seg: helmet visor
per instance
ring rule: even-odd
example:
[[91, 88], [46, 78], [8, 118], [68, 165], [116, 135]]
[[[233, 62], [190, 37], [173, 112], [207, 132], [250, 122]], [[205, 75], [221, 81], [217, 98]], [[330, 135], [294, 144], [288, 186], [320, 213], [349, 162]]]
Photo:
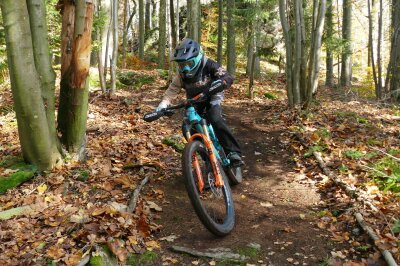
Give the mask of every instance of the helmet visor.
[[180, 72], [189, 71], [190, 71], [194, 68], [196, 64], [195, 65], [195, 60], [193, 59], [189, 59], [191, 60], [180, 62], [176, 62], [178, 63], [178, 67]]

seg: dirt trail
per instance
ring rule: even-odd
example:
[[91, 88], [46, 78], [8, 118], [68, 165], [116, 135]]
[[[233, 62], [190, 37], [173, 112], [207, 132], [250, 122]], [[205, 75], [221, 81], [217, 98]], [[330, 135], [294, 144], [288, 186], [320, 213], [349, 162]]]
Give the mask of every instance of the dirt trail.
[[[228, 123], [241, 143], [245, 162], [244, 171], [244, 182], [233, 188], [236, 216], [236, 227], [231, 234], [223, 238], [216, 238], [202, 226], [189, 202], [179, 169], [174, 177], [155, 185], [165, 192], [165, 199], [160, 221], [163, 226], [159, 237], [174, 235], [179, 237], [172, 242], [162, 241], [161, 256], [176, 258], [183, 265], [188, 265], [197, 258], [177, 255], [168, 250], [173, 245], [182, 246], [202, 251], [208, 248], [224, 247], [239, 251], [244, 251], [249, 243], [255, 243], [261, 245], [261, 249], [258, 254], [251, 256], [248, 262], [254, 263], [258, 265], [317, 265], [330, 256], [330, 252], [334, 247], [330, 245], [327, 233], [321, 231], [315, 226], [317, 218], [312, 214], [317, 212], [320, 198], [315, 188], [305, 184], [301, 184], [300, 178], [294, 171], [294, 164], [290, 162], [291, 152], [282, 141], [283, 126], [279, 119], [279, 110], [268, 110], [273, 107], [265, 104], [260, 105], [242, 102], [229, 101], [225, 104], [224, 111]], [[206, 263], [208, 259], [201, 259], [200, 262]], [[169, 161], [173, 158], [164, 158]], [[232, 265], [228, 263], [223, 265]]]

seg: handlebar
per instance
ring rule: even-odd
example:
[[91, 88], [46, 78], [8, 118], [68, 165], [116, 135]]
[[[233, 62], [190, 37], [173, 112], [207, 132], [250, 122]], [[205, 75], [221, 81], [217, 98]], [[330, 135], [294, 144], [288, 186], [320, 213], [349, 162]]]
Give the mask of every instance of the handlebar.
[[180, 104], [161, 109], [161, 110], [148, 113], [145, 114], [143, 118], [146, 122], [152, 122], [156, 120], [157, 120], [163, 116], [172, 116], [174, 113], [173, 109], [174, 110], [180, 109], [185, 107], [192, 106], [193, 104], [201, 102], [205, 100], [203, 97], [204, 95], [202, 92], [191, 99], [188, 99], [181, 103]]

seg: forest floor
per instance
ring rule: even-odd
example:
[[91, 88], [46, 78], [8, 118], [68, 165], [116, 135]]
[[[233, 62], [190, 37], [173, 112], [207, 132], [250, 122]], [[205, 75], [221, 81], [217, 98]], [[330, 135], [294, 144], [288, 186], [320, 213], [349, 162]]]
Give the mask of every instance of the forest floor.
[[[399, 218], [398, 183], [391, 184], [387, 177], [396, 176], [398, 168], [380, 152], [371, 153], [371, 145], [386, 151], [397, 159], [399, 147], [398, 109], [384, 107], [359, 99], [355, 100], [328, 89], [321, 89], [319, 101], [310, 112], [288, 111], [284, 98], [284, 81], [276, 76], [256, 82], [258, 94], [252, 101], [245, 97], [247, 81], [240, 79], [226, 95], [224, 106], [225, 118], [242, 146], [245, 164], [243, 183], [233, 188], [236, 216], [236, 226], [231, 234], [223, 238], [216, 238], [204, 228], [197, 218], [191, 206], [183, 184], [178, 148], [182, 145], [180, 135], [181, 115], [164, 118], [150, 124], [142, 120], [143, 114], [153, 109], [161, 98], [167, 84], [158, 71], [135, 71], [142, 83], [119, 90], [113, 99], [104, 98], [99, 92], [91, 92], [88, 123], [88, 159], [83, 165], [68, 159], [66, 165], [49, 173], [38, 174], [35, 178], [0, 196], [0, 212], [23, 206], [31, 206], [30, 212], [0, 222], [0, 265], [56, 263], [74, 265], [89, 253], [94, 258], [102, 252], [104, 245], [124, 263], [141, 265], [385, 265], [378, 250], [356, 223], [352, 215], [355, 210], [362, 213], [381, 238], [378, 246], [388, 249], [399, 261], [397, 222]], [[0, 176], [6, 176], [17, 171], [11, 167], [20, 155], [15, 117], [11, 105], [11, 96], [9, 90], [2, 92], [0, 124]], [[368, 192], [368, 198], [380, 209], [376, 214], [349, 196], [325, 177], [310, 152], [321, 151], [330, 168], [348, 183]], [[179, 246], [202, 252], [215, 248], [228, 248], [234, 253], [244, 256], [241, 262], [177, 254], [170, 249], [174, 246]], [[134, 214], [125, 213], [132, 192], [144, 177], [150, 177], [150, 182], [142, 189], [139, 202]], [[359, 165], [364, 165], [384, 172], [384, 176], [374, 176]], [[299, 132], [312, 148], [303, 148], [295, 136]]]

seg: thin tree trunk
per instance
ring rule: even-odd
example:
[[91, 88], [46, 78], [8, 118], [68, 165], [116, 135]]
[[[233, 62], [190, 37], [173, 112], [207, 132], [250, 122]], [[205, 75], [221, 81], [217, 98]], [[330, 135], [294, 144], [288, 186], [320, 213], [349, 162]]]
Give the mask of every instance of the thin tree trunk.
[[292, 42], [289, 30], [289, 26], [288, 21], [286, 17], [286, 8], [287, 4], [286, 0], [279, 0], [279, 12], [281, 24], [282, 26], [285, 43], [286, 55], [286, 79], [287, 95], [290, 108], [294, 106], [293, 93], [293, 84], [292, 69], [293, 65], [292, 52]]
[[[99, 46], [97, 51], [98, 61], [98, 69], [100, 85], [101, 89], [104, 94], [106, 93], [106, 81], [104, 71], [104, 65], [103, 48], [104, 44], [101, 42], [100, 41]], [[101, 9], [102, 11], [101, 0], [97, 0], [97, 5], [96, 10], [97, 14], [100, 14]], [[99, 40], [102, 40], [103, 33], [105, 30], [104, 28], [100, 28], [99, 26], [99, 33], [98, 31]]]
[[169, 2], [169, 6], [170, 24], [170, 32], [172, 47], [176, 47], [177, 45], [176, 25], [175, 21], [174, 4], [173, 0], [170, 0]]
[[223, 57], [223, 15], [223, 0], [218, 0], [218, 35], [217, 54], [217, 62], [221, 65], [222, 65]]
[[167, 43], [166, 38], [166, 0], [160, 0], [159, 19], [159, 32], [158, 53], [158, 62], [159, 68], [164, 68], [165, 66], [165, 48]]
[[300, 81], [301, 77], [300, 74], [302, 58], [302, 29], [300, 15], [301, 17], [301, 6], [302, 4], [300, 0], [295, 0], [295, 5], [294, 9], [295, 13], [294, 39], [295, 43], [294, 44], [294, 57], [293, 80], [293, 99], [295, 105], [302, 103], [302, 97], [300, 91], [301, 90], [300, 85]]
[[180, 40], [180, 20], [179, 22], [180, 16], [180, 7], [179, 0], [176, 0], [176, 29], [177, 43], [177, 45]]
[[246, 71], [246, 75], [250, 75], [253, 63], [254, 47], [254, 42], [255, 40], [254, 35], [255, 35], [254, 30], [254, 23], [256, 22], [252, 21], [254, 22], [250, 22], [249, 29], [247, 35], [247, 54]]
[[[104, 77], [103, 78], [105, 82], [107, 79], [107, 73], [108, 63], [111, 57], [110, 51], [112, 50], [112, 43], [110, 46], [110, 41], [109, 43], [111, 32], [112, 17], [111, 0], [105, 0], [103, 3], [101, 7], [106, 17], [105, 23], [106, 27], [102, 32], [101, 41], [102, 48], [101, 49], [102, 58], [104, 67], [102, 72]], [[103, 89], [106, 90], [106, 87]]]
[[200, 0], [188, 0], [187, 3], [187, 7], [188, 13], [187, 11], [188, 33], [188, 37], [200, 43], [201, 41], [201, 27], [200, 23], [201, 15], [201, 9]]
[[88, 81], [90, 61], [91, 43], [91, 36], [94, 5], [89, 1], [77, 1], [75, 6], [69, 1], [64, 1], [63, 10], [62, 43], [62, 61], [61, 72], [60, 101], [58, 113], [58, 127], [62, 136], [61, 138], [62, 142], [70, 152], [82, 152], [85, 147], [85, 139], [88, 103], [88, 93], [89, 81]]
[[[47, 29], [45, 17], [45, 9], [43, 1], [28, 1], [30, 8], [28, 13], [27, 1], [4, 0], [0, 2], [0, 7], [2, 12], [4, 29], [6, 40], [8, 64], [9, 68], [14, 105], [17, 119], [19, 137], [23, 156], [26, 161], [35, 165], [41, 170], [51, 169], [61, 158], [61, 154], [57, 147], [57, 136], [55, 133], [55, 127], [54, 116], [50, 112], [54, 111], [54, 105], [50, 106], [52, 103], [52, 98], [49, 94], [54, 92], [54, 74], [51, 68], [47, 38]], [[27, 39], [27, 36], [32, 36], [32, 39]]]
[[112, 7], [113, 13], [113, 20], [112, 18], [113, 24], [113, 52], [111, 61], [110, 65], [111, 69], [111, 83], [110, 96], [114, 96], [116, 89], [116, 74], [118, 55], [118, 0], [113, 0], [113, 9]]
[[351, 29], [352, 21], [352, 0], [343, 0], [343, 20], [342, 33], [342, 37], [345, 43], [342, 55], [342, 63], [341, 86], [351, 86], [352, 70], [352, 61], [351, 57], [352, 53], [352, 33]]
[[325, 86], [330, 87], [334, 86], [333, 85], [333, 54], [332, 50], [333, 32], [333, 5], [332, 0], [327, 0], [326, 22], [326, 44], [327, 42], [326, 49], [326, 75]]
[[234, 18], [235, 6], [235, 0], [227, 0], [227, 12], [226, 10], [227, 18], [227, 71], [233, 76], [235, 76], [236, 72], [236, 56], [235, 35], [235, 22]]
[[144, 30], [146, 38], [149, 34], [151, 27], [150, 29], [151, 19], [151, 11], [150, 13], [151, 6], [151, 2], [150, 0], [146, 0], [145, 5], [145, 25]]
[[127, 31], [125, 30], [126, 28], [127, 22], [128, 4], [128, 0], [124, 0], [124, 6], [123, 23], [123, 37], [122, 54], [122, 67], [125, 68], [126, 68], [126, 58], [127, 40]]
[[321, 47], [322, 38], [324, 23], [326, 8], [326, 0], [320, 0], [318, 5], [318, 0], [315, 0], [314, 5], [314, 13], [316, 17], [312, 19], [315, 19], [314, 27], [312, 35], [313, 35], [310, 54], [309, 70], [308, 79], [308, 86], [307, 103], [309, 104], [311, 103], [313, 94], [315, 94], [318, 86], [318, 81], [320, 61]]
[[376, 91], [378, 87], [378, 83], [377, 76], [375, 62], [374, 54], [373, 35], [373, 24], [372, 19], [373, 21], [373, 16], [371, 10], [371, 4], [370, 0], [368, 0], [368, 6], [369, 24], [369, 30], [370, 52], [372, 68], [373, 73], [373, 77], [375, 88]]
[[398, 102], [400, 101], [400, 0], [393, 0], [392, 7], [393, 8], [392, 29], [391, 53], [389, 68], [390, 72], [390, 88], [390, 95], [392, 99]]
[[144, 53], [145, 35], [146, 34], [145, 30], [144, 5], [144, 0], [138, 0], [139, 4], [139, 58], [143, 60], [144, 58]]
[[378, 79], [377, 83], [378, 85], [376, 88], [376, 95], [377, 99], [381, 99], [382, 95], [382, 63], [381, 52], [382, 38], [383, 10], [383, 2], [384, 1], [380, 0], [380, 7], [378, 25], [378, 40], [377, 57]]

